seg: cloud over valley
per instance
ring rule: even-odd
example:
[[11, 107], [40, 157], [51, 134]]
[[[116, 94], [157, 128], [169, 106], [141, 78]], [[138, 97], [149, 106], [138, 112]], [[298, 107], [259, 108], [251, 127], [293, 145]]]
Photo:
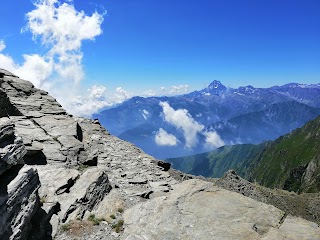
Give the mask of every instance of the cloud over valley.
[[172, 125], [182, 132], [185, 139], [185, 147], [190, 149], [194, 147], [198, 144], [198, 134], [205, 136], [206, 140], [205, 140], [208, 147], [212, 148], [216, 148], [225, 144], [218, 134], [214, 131], [204, 131], [205, 127], [194, 119], [189, 112], [185, 109], [178, 109], [176, 110], [172, 108], [168, 102], [161, 102], [159, 103], [162, 108], [163, 112], [163, 117], [166, 122]]

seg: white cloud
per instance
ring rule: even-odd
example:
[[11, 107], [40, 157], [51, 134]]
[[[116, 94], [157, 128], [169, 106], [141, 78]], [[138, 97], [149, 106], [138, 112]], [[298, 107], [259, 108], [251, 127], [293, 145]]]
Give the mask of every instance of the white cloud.
[[73, 96], [70, 107], [68, 102], [65, 104], [71, 109], [70, 113], [77, 115], [89, 117], [94, 113], [96, 113], [100, 110], [106, 107], [110, 107], [114, 105], [122, 102], [131, 97], [132, 93], [128, 92], [121, 87], [117, 87], [116, 89], [108, 91], [108, 89], [104, 86], [94, 85], [88, 89], [86, 94]]
[[179, 85], [177, 86], [172, 86], [170, 92], [168, 93], [173, 94], [180, 94], [187, 93], [189, 90], [189, 85]]
[[196, 145], [198, 141], [197, 134], [201, 132], [204, 128], [204, 126], [200, 124], [196, 121], [193, 118], [186, 109], [181, 109], [175, 110], [166, 102], [160, 102], [160, 106], [162, 106], [165, 121], [173, 125], [177, 128], [183, 131], [184, 136], [186, 141], [186, 146], [187, 148], [191, 148], [195, 146]]
[[104, 97], [106, 93], [107, 88], [104, 86], [100, 86], [94, 85], [89, 89], [88, 90], [90, 98], [95, 98], [100, 99]]
[[217, 132], [213, 131], [204, 131], [204, 126], [196, 121], [190, 114], [187, 109], [181, 109], [175, 110], [170, 106], [168, 102], [160, 102], [160, 105], [163, 109], [164, 120], [174, 126], [178, 129], [182, 130], [185, 138], [186, 144], [185, 144], [187, 148], [191, 148], [197, 145], [198, 141], [198, 134], [202, 134], [206, 137], [205, 144], [206, 142], [206, 147], [211, 149], [219, 147], [225, 144], [223, 140], [220, 137]]
[[173, 146], [177, 145], [178, 141], [178, 139], [172, 134], [170, 134], [163, 129], [161, 127], [157, 133], [156, 133], [155, 137], [155, 141], [157, 145], [162, 146]]
[[210, 149], [214, 148], [217, 148], [222, 146], [225, 145], [224, 141], [221, 139], [217, 132], [213, 131], [208, 131], [210, 132], [206, 132], [203, 134], [206, 138], [206, 143], [207, 147], [212, 148]]
[[9, 56], [1, 53], [6, 47], [6, 46], [3, 40], [2, 42], [1, 40], [0, 45], [0, 68], [6, 69], [6, 70], [14, 72], [14, 71], [17, 67], [13, 59]]
[[71, 3], [62, 3], [57, 0], [40, 0], [35, 3], [35, 9], [26, 14], [28, 23], [24, 30], [24, 31], [28, 30], [32, 33], [35, 40], [40, 38], [41, 44], [47, 46], [49, 50], [46, 55], [47, 58], [54, 62], [54, 70], [65, 79], [73, 81], [77, 83], [82, 80], [84, 75], [82, 67], [82, 54], [81, 49], [82, 41], [87, 40], [94, 40], [94, 38], [102, 33], [101, 25], [103, 21], [103, 16], [96, 12], [89, 16], [88, 16], [82, 11], [77, 11]]
[[24, 64], [22, 66], [18, 66], [15, 72], [17, 75], [32, 82], [36, 86], [41, 86], [44, 81], [50, 76], [53, 70], [53, 61], [49, 60], [50, 61], [47, 61], [42, 57], [37, 54], [34, 54], [30, 55], [24, 54], [23, 56], [24, 60]]
[[150, 89], [148, 90], [143, 92], [142, 95], [143, 96], [150, 97], [155, 96], [158, 94], [156, 92]]
[[[4, 41], [0, 41], [0, 67], [10, 71], [22, 78], [29, 80], [37, 87], [45, 89], [62, 103], [68, 112], [79, 115], [89, 115], [90, 109], [106, 106], [107, 102], [104, 98], [100, 99], [96, 95], [98, 90], [93, 87], [91, 91], [92, 96], [79, 100], [78, 95], [83, 95], [79, 89], [78, 84], [84, 77], [84, 74], [82, 62], [83, 54], [81, 50], [82, 42], [86, 40], [93, 40], [102, 33], [101, 25], [103, 21], [103, 15], [96, 12], [90, 15], [75, 9], [72, 1], [46, 0], [34, 0], [35, 9], [26, 14], [27, 24], [22, 31], [29, 31], [32, 35], [34, 40], [42, 45], [46, 50], [42, 55], [36, 54], [23, 54], [24, 62], [18, 65], [11, 56], [2, 53], [6, 46]], [[118, 91], [112, 98], [124, 99], [123, 93]], [[96, 102], [101, 100], [101, 103]]]
[[121, 87], [117, 87], [115, 90], [115, 94], [114, 95], [111, 99], [112, 99], [112, 102], [116, 104], [121, 103], [126, 100], [134, 96], [133, 93], [125, 90]]

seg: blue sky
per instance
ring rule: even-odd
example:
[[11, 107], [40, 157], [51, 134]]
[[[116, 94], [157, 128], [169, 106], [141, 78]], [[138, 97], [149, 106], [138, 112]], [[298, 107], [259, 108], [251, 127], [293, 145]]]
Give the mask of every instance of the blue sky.
[[220, 80], [227, 85], [234, 86], [244, 85], [265, 86], [290, 82], [320, 82], [320, 1], [257, 1], [237, 0], [215, 1], [211, 0], [187, 1], [168, 0], [164, 1], [124, 1], [114, 0], [105, 5], [109, 11], [104, 32], [106, 62], [102, 61], [100, 65], [108, 68], [108, 77], [124, 82], [130, 79], [134, 82], [152, 86], [156, 82], [161, 84], [184, 83], [200, 88], [214, 79]]
[[[81, 63], [85, 74], [81, 82], [82, 88], [88, 88], [93, 84], [106, 86], [109, 90], [120, 86], [127, 91], [138, 94], [150, 89], [155, 91], [161, 87], [188, 85], [190, 90], [201, 89], [215, 79], [230, 87], [236, 87], [249, 84], [258, 87], [264, 87], [292, 82], [307, 83], [320, 83], [320, 0], [223, 0], [160, 0], [98, 0], [86, 1], [74, 0], [71, 4], [78, 10], [89, 16], [96, 11], [104, 17], [100, 27], [103, 33], [94, 35], [94, 41], [83, 39], [81, 49], [83, 56]], [[0, 19], [0, 39], [4, 41], [6, 48], [1, 52], [12, 57], [16, 63], [22, 64], [24, 60], [21, 54], [43, 54], [49, 46], [41, 45], [41, 40], [33, 41], [31, 31], [20, 32], [27, 23], [25, 14], [36, 8], [30, 0], [3, 1]]]

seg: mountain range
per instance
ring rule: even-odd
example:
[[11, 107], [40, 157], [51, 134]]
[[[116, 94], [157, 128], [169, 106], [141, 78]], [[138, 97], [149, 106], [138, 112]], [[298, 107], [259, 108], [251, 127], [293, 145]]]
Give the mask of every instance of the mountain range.
[[281, 86], [275, 86], [268, 88], [255, 88], [251, 86], [235, 88], [228, 88], [215, 79], [207, 88], [183, 95], [168, 97], [134, 97], [117, 106], [94, 115], [110, 132], [122, 139], [133, 143], [151, 155], [161, 159], [191, 155], [212, 150], [223, 145], [244, 144], [257, 144], [264, 141], [273, 140], [280, 136], [288, 133], [320, 115], [320, 84], [302, 84], [292, 83]]

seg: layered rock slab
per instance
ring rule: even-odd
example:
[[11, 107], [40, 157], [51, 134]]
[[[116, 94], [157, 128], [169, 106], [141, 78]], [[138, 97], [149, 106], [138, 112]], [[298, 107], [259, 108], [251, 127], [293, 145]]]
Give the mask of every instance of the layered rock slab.
[[123, 239], [130, 240], [141, 240], [152, 239], [156, 240], [165, 239], [243, 239], [247, 240], [266, 239], [276, 239], [271, 236], [280, 236], [284, 239], [292, 235], [299, 236], [294, 234], [289, 235], [290, 229], [303, 232], [300, 235], [307, 239], [319, 239], [320, 233], [319, 226], [310, 222], [304, 223], [293, 217], [283, 223], [285, 216], [284, 212], [270, 205], [265, 204], [246, 197], [239, 194], [227, 191], [215, 186], [211, 183], [205, 182], [201, 180], [189, 180], [175, 186], [173, 191], [166, 196], [155, 198], [147, 202], [139, 204], [125, 211], [124, 216], [125, 227]]
[[[4, 179], [1, 176], [0, 208], [0, 239], [26, 239], [32, 227], [30, 221], [40, 206], [39, 202], [38, 191], [40, 183], [36, 170], [29, 167], [23, 167], [20, 171], [13, 169], [6, 175]], [[10, 179], [9, 174], [16, 177], [7, 185], [3, 185], [6, 180]]]
[[26, 150], [22, 140], [21, 137], [16, 136], [15, 133], [14, 128], [14, 124], [11, 122], [9, 118], [3, 117], [5, 118], [0, 118], [0, 175], [6, 171], [8, 169], [16, 165], [23, 164], [23, 157], [26, 153]]

